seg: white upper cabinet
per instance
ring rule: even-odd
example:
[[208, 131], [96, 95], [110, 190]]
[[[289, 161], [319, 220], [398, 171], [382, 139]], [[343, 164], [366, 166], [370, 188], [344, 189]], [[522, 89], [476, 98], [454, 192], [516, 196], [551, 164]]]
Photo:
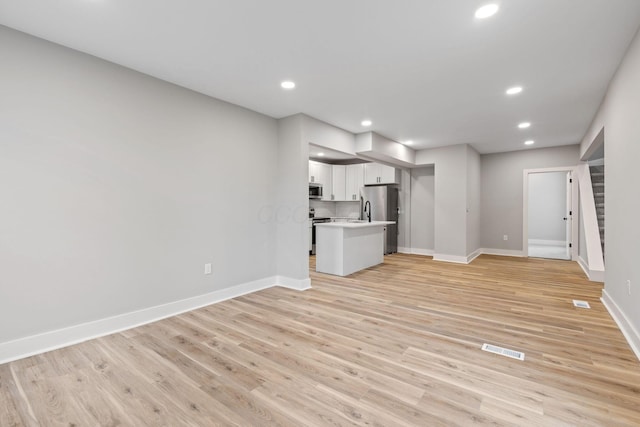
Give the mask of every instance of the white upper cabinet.
[[346, 184], [345, 188], [346, 198], [345, 200], [350, 201], [358, 201], [359, 199], [360, 188], [364, 186], [364, 164], [355, 164], [346, 166]]
[[313, 161], [309, 161], [309, 183], [316, 183], [320, 182], [318, 179], [319, 169], [318, 164], [320, 163]]
[[346, 200], [345, 192], [346, 188], [346, 166], [342, 165], [332, 165], [332, 195], [331, 200], [338, 201], [342, 201]]
[[388, 166], [384, 165], [380, 165], [381, 167], [380, 175], [381, 179], [381, 183], [390, 184], [399, 184], [399, 170], [395, 168]]
[[399, 174], [396, 168], [377, 163], [366, 163], [364, 166], [364, 185], [387, 184], [395, 184], [399, 183]]
[[331, 200], [332, 192], [332, 165], [314, 161], [309, 161], [309, 182], [322, 184], [323, 190], [323, 196], [321, 200]]

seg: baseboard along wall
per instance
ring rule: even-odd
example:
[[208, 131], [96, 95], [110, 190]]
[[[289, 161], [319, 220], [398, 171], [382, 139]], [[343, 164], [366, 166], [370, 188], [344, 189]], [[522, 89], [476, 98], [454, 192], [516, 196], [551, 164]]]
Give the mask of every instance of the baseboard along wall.
[[278, 286], [300, 291], [312, 288], [309, 278], [301, 280], [278, 276], [271, 277], [234, 286], [202, 295], [115, 316], [26, 337], [6, 342], [0, 344], [0, 364], [69, 346], [157, 321], [189, 311], [237, 297], [273, 287]]
[[603, 289], [601, 301], [623, 334], [637, 358], [640, 360], [640, 334], [634, 327], [620, 308], [607, 292], [606, 289]]

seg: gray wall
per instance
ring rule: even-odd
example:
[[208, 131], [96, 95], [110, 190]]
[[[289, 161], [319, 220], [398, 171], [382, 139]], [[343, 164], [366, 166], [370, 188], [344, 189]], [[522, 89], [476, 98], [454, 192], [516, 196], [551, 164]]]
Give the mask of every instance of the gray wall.
[[277, 202], [274, 212], [277, 229], [277, 270], [279, 275], [298, 280], [309, 278], [308, 265], [309, 267], [308, 252], [309, 245], [308, 220], [309, 203], [308, 192], [308, 144], [304, 137], [304, 115], [298, 114], [278, 121], [278, 136], [277, 183], [278, 193], [274, 198]]
[[[588, 258], [588, 254], [586, 245], [586, 241], [584, 237], [585, 233], [585, 228], [584, 221], [582, 213], [582, 210], [578, 209], [579, 221], [579, 226], [578, 245], [579, 251], [578, 255], [583, 261], [586, 265]], [[578, 197], [578, 204], [580, 207], [580, 197], [581, 197], [579, 192]]]
[[467, 237], [466, 233], [467, 221], [466, 209], [467, 205], [467, 175], [466, 171], [467, 155], [467, 145], [457, 145], [446, 147], [417, 151], [416, 156], [416, 164], [421, 165], [435, 165], [435, 206], [434, 215], [435, 227], [434, 248], [436, 256], [440, 255], [458, 257], [467, 257]]
[[411, 201], [412, 193], [412, 169], [401, 169], [400, 178], [399, 193], [398, 246], [398, 251], [409, 250], [412, 246], [412, 232], [411, 228], [412, 222], [412, 205]]
[[[481, 155], [481, 248], [519, 251], [523, 250], [523, 169], [529, 169], [555, 167], [574, 166], [578, 164], [579, 145], [517, 151], [513, 152]], [[509, 236], [507, 241], [502, 240], [505, 233]]]
[[481, 155], [472, 147], [467, 145], [467, 160], [466, 164], [467, 182], [467, 205], [466, 209], [467, 217], [466, 231], [467, 237], [467, 255], [471, 255], [476, 251], [481, 248], [480, 241], [480, 218], [481, 212], [480, 208], [481, 200]]
[[[640, 282], [640, 243], [640, 224], [638, 217], [640, 210], [640, 195], [638, 189], [638, 159], [640, 159], [640, 122], [637, 115], [640, 110], [640, 35], [636, 35], [616, 75], [612, 81], [602, 105], [581, 145], [581, 154], [585, 153], [601, 129], [605, 128], [605, 157], [606, 161], [605, 174], [605, 245], [606, 271], [605, 290], [625, 315], [635, 330], [636, 345], [640, 347]], [[627, 280], [631, 281], [632, 290], [630, 296], [627, 287]]]
[[410, 231], [411, 239], [411, 248], [421, 250], [434, 250], [434, 209], [435, 173], [433, 165], [428, 167], [415, 168], [411, 170], [411, 201], [410, 205], [411, 209]]
[[528, 210], [528, 238], [538, 240], [566, 241], [566, 223], [563, 219], [566, 215], [566, 172], [549, 172], [543, 173], [529, 174], [529, 180], [528, 193], [529, 197]]
[[[0, 26], [0, 95], [0, 343], [5, 341], [199, 295], [230, 286], [276, 275], [276, 228], [272, 217], [260, 217], [260, 208], [273, 203], [277, 194], [278, 146], [276, 120], [230, 104], [225, 103]], [[204, 263], [213, 263], [213, 275], [203, 275]], [[301, 186], [306, 183], [303, 159], [300, 163]]]

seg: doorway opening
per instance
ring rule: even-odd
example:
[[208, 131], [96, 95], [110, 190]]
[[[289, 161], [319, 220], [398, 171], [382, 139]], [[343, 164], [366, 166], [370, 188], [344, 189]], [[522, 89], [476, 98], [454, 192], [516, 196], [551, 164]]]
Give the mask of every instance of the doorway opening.
[[551, 259], [570, 260], [574, 258], [573, 238], [574, 232], [574, 208], [577, 204], [574, 198], [572, 170], [555, 170], [533, 170], [525, 171], [525, 199], [523, 252], [526, 256]]

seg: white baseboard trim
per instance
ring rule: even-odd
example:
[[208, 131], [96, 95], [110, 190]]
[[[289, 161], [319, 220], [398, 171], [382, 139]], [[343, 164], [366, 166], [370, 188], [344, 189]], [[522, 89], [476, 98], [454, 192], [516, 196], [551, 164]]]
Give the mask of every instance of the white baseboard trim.
[[510, 256], [522, 256], [522, 252], [518, 251], [512, 251], [489, 249], [483, 248], [479, 248], [470, 254], [466, 256], [459, 256], [443, 254], [433, 254], [433, 261], [440, 261], [456, 263], [467, 264], [470, 263], [479, 256], [483, 254], [497, 255]]
[[467, 256], [467, 263], [471, 263], [472, 261], [483, 253], [481, 249], [477, 249], [477, 250], [473, 252]]
[[299, 280], [301, 279], [294, 279], [282, 276], [276, 276], [276, 285], [278, 286], [300, 291], [311, 289], [311, 280], [310, 278]]
[[213, 304], [276, 286], [280, 286], [297, 290], [303, 290], [311, 288], [309, 279], [299, 280], [278, 276], [274, 276], [223, 289], [202, 295], [123, 314], [18, 339], [6, 342], [0, 344], [0, 365], [5, 363], [76, 344], [92, 339], [119, 332]]
[[434, 256], [434, 250], [430, 249], [414, 248], [412, 248], [411, 251], [412, 254], [426, 256]]
[[583, 258], [579, 256], [577, 260], [578, 263], [590, 281], [599, 282], [604, 282], [605, 276], [605, 272], [600, 270], [590, 270], [588, 264]]
[[528, 242], [531, 245], [535, 245], [554, 246], [558, 246], [562, 247], [566, 245], [566, 242], [561, 240], [549, 240], [533, 239], [529, 239]]
[[636, 357], [640, 360], [640, 334], [635, 329], [624, 313], [606, 291], [606, 289], [603, 289], [602, 294], [601, 301], [625, 337]]
[[523, 251], [517, 250], [496, 249], [488, 248], [481, 248], [480, 250], [482, 254], [492, 255], [505, 256], [520, 257], [524, 257]]
[[447, 262], [464, 264], [468, 264], [468, 258], [465, 256], [460, 256], [444, 254], [437, 254], [437, 253], [433, 255], [433, 260], [436, 261], [442, 261]]
[[588, 266], [585, 260], [580, 256], [578, 256], [577, 262], [582, 269], [588, 279], [589, 277], [589, 271]]
[[398, 253], [408, 254], [419, 255], [428, 256], [432, 256], [434, 255], [434, 251], [430, 249], [413, 248], [399, 247], [398, 249]]

